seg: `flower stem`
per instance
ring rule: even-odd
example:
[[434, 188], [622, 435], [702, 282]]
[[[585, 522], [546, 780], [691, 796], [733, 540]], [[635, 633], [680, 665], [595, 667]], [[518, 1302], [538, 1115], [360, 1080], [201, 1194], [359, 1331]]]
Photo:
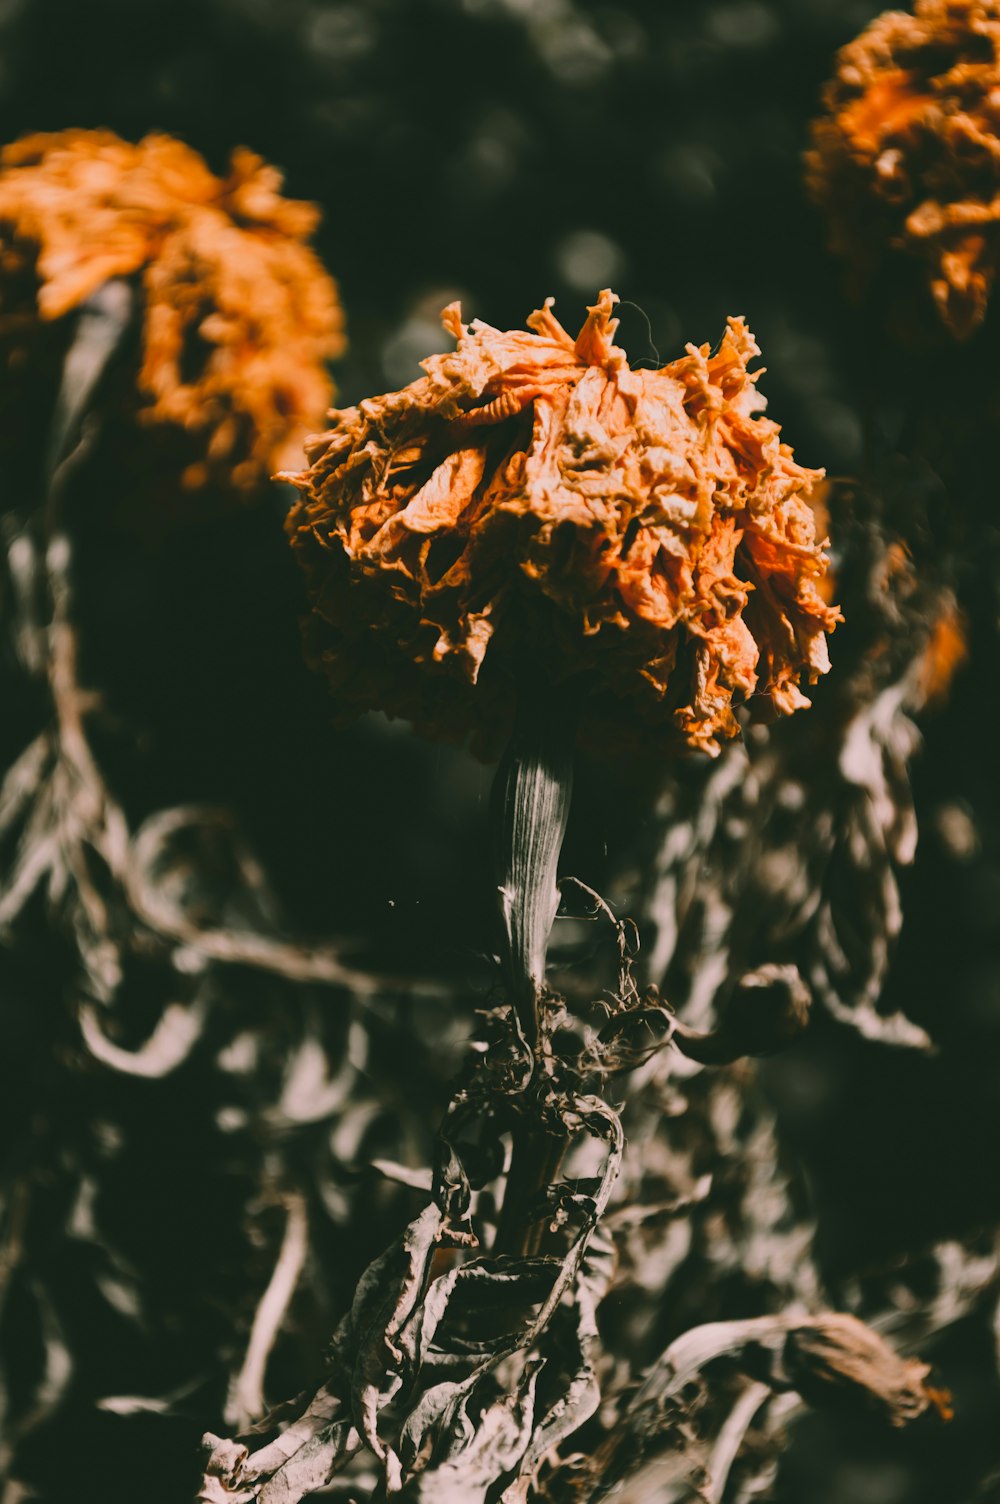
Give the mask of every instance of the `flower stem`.
[[548, 944], [559, 901], [556, 874], [571, 802], [576, 721], [565, 698], [546, 687], [531, 685], [523, 687], [515, 731], [495, 777], [492, 816], [502, 935], [503, 973], [517, 1028], [528, 1053], [530, 1069], [517, 1102], [519, 1120], [515, 1128], [512, 1158], [496, 1247], [505, 1252], [534, 1252], [534, 1229], [529, 1223], [530, 1204], [557, 1171], [567, 1140], [540, 1120], [541, 1099], [532, 1084], [540, 1034], [539, 1004], [543, 991]]
[[516, 728], [495, 777], [491, 815], [502, 929], [502, 957], [504, 980], [526, 1042], [533, 1050], [538, 1034], [537, 1005], [543, 986], [548, 943], [559, 900], [556, 872], [567, 823], [572, 792], [575, 722], [565, 698], [550, 690], [531, 685], [522, 691]]

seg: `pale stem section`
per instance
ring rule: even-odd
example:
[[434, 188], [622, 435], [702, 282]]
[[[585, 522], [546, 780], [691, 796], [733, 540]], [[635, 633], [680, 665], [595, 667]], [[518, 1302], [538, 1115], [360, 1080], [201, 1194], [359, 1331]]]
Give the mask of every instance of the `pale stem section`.
[[225, 1412], [226, 1425], [240, 1432], [265, 1412], [263, 1385], [267, 1361], [301, 1276], [308, 1247], [308, 1222], [305, 1202], [303, 1196], [291, 1194], [286, 1198], [287, 1216], [281, 1248], [270, 1280], [257, 1308], [243, 1365], [231, 1386]]

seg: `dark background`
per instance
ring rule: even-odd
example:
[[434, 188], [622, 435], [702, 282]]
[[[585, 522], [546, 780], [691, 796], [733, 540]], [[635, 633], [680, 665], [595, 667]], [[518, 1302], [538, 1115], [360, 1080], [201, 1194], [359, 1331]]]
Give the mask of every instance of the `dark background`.
[[[169, 0], [0, 0], [0, 138], [71, 126], [106, 126], [131, 139], [157, 129], [181, 136], [222, 173], [232, 147], [246, 144], [285, 170], [287, 192], [323, 206], [317, 248], [342, 289], [350, 346], [335, 375], [343, 404], [413, 379], [420, 357], [444, 347], [437, 312], [458, 295], [465, 316], [514, 327], [550, 293], [571, 330], [602, 285], [621, 294], [621, 340], [634, 363], [672, 359], [688, 340], [716, 342], [728, 314], [744, 313], [763, 350], [769, 406], [802, 463], [843, 475], [861, 467], [872, 422], [859, 374], [870, 333], [842, 301], [839, 276], [801, 187], [800, 154], [834, 53], [879, 7], [828, 0], [589, 4], [586, 0]], [[281, 496], [239, 518], [210, 518], [157, 540], [99, 529], [79, 562], [85, 677], [102, 685], [110, 714], [100, 753], [133, 821], [166, 803], [220, 802], [235, 810], [298, 933], [349, 935], [359, 958], [403, 975], [448, 975], [477, 997], [493, 942], [485, 819], [490, 773], [459, 752], [425, 746], [377, 717], [346, 731], [331, 729], [322, 686], [302, 668], [297, 641], [300, 584], [280, 542]], [[998, 809], [990, 741], [997, 681], [993, 643], [978, 640], [946, 711], [928, 719], [915, 782], [922, 832], [918, 866], [903, 881], [908, 919], [890, 990], [942, 1045], [935, 1058], [899, 1055], [818, 1019], [808, 1040], [764, 1075], [817, 1202], [820, 1258], [833, 1284], [939, 1238], [989, 1239], [998, 1217], [996, 1123], [1000, 1005]], [[811, 1417], [784, 1465], [776, 1496], [786, 1504], [950, 1504], [994, 1497], [980, 1481], [997, 1462], [995, 1358], [982, 1327], [968, 1327], [933, 1353], [960, 1403], [950, 1428], [895, 1438]], [[31, 1463], [39, 1498], [187, 1498], [191, 1448], [205, 1418], [194, 1403], [181, 1418], [95, 1416], [89, 1400], [109, 1388], [165, 1392], [184, 1368], [181, 1327], [141, 1349], [121, 1340], [84, 1360], [74, 1399], [38, 1437]], [[157, 1260], [163, 1309], [198, 1276], [200, 1208], [229, 1197], [237, 1217], [243, 1174], [198, 1161], [200, 1107], [188, 1079], [158, 1087], [135, 1177], [120, 1187], [137, 1257]], [[624, 769], [584, 768], [564, 865], [624, 904], [650, 795]], [[6, 966], [5, 1016], [17, 1096], [52, 1089], [51, 1040], [67, 1029], [58, 1002], [64, 957], [40, 941]], [[411, 1062], [406, 1107], [434, 1119], [463, 1043], [459, 1024], [448, 1050]], [[191, 1171], [189, 1202], [164, 1209], [156, 1173], [180, 1152]], [[959, 855], [943, 834], [956, 807], [979, 834]], [[16, 1019], [25, 1006], [49, 1010], [29, 1032], [19, 1054]], [[228, 1320], [223, 1293], [208, 1292], [204, 1322]], [[993, 606], [980, 590], [972, 614], [988, 637]], [[70, 1446], [85, 1460], [71, 1489], [64, 1468]], [[99, 1328], [78, 1315], [83, 1346]]]

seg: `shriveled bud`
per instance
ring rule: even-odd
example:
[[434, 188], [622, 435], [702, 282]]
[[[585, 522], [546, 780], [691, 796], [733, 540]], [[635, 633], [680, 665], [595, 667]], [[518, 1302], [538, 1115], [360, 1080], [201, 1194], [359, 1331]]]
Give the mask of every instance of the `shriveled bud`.
[[757, 1056], [769, 1054], [784, 1048], [802, 1033], [808, 1024], [812, 999], [810, 991], [794, 965], [773, 964], [766, 964], [744, 976], [723, 1012], [723, 1029], [734, 1046], [741, 1046], [738, 1053]]
[[776, 1376], [783, 1379], [811, 1405], [867, 1410], [881, 1415], [897, 1428], [921, 1416], [933, 1403], [945, 1420], [951, 1416], [946, 1395], [925, 1384], [931, 1366], [916, 1359], [900, 1357], [885, 1340], [852, 1314], [827, 1313], [789, 1329], [783, 1347]]
[[764, 1056], [784, 1048], [802, 1033], [810, 1019], [811, 994], [795, 966], [767, 964], [745, 975], [724, 1009], [718, 1027], [710, 1033], [698, 1033], [677, 1022], [674, 1029], [673, 1039], [684, 1054], [704, 1064], [724, 1064], [746, 1056]]
[[649, 1372], [630, 1405], [634, 1414], [661, 1404], [667, 1395], [676, 1395], [711, 1362], [725, 1355], [735, 1360], [743, 1372], [779, 1391], [796, 1390], [806, 1402], [819, 1407], [838, 1406], [877, 1413], [897, 1427], [921, 1416], [932, 1404], [944, 1420], [952, 1418], [948, 1394], [925, 1384], [931, 1366], [916, 1359], [901, 1358], [885, 1340], [854, 1315], [826, 1312], [810, 1317], [767, 1316], [711, 1323], [691, 1329], [675, 1340]]

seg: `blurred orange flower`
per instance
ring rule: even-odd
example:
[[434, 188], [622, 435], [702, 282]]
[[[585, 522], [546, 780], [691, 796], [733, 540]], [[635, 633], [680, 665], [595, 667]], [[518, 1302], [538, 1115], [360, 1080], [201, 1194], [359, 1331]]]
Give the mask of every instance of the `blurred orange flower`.
[[661, 370], [633, 370], [615, 344], [614, 296], [605, 290], [574, 341], [546, 306], [528, 319], [529, 331], [502, 332], [477, 321], [466, 327], [455, 304], [442, 317], [458, 349], [423, 361], [424, 376], [402, 390], [333, 414], [335, 426], [307, 443], [308, 470], [286, 476], [301, 492], [286, 524], [309, 583], [307, 652], [326, 673], [344, 715], [375, 708], [410, 719], [433, 735], [462, 737], [471, 731], [481, 751], [497, 746], [510, 727], [516, 683], [527, 672], [544, 684], [572, 684], [586, 731], [604, 740], [634, 735], [636, 725], [711, 754], [739, 730], [732, 702], [760, 692], [785, 713], [808, 703], [799, 685], [828, 670], [826, 636], [839, 617], [817, 590], [826, 566], [806, 496], [820, 474], [799, 466], [762, 408], [748, 364], [759, 352], [742, 319], [732, 319], [717, 352], [695, 347]]
[[[27, 137], [0, 152], [0, 332], [10, 360], [36, 320], [59, 321], [111, 278], [138, 278], [143, 296], [141, 364], [137, 381], [143, 422], [174, 425], [199, 438], [198, 455], [184, 471], [188, 487], [222, 475], [239, 489], [251, 486], [300, 452], [303, 436], [319, 424], [332, 394], [325, 362], [343, 349], [343, 320], [335, 286], [306, 242], [316, 226], [319, 212], [310, 204], [281, 198], [279, 172], [245, 149], [234, 152], [228, 178], [216, 178], [197, 153], [170, 137], [152, 134], [134, 146], [105, 131], [71, 130]], [[32, 302], [24, 301], [33, 280]]]
[[881, 16], [838, 54], [836, 74], [823, 93], [825, 113], [813, 126], [813, 148], [806, 157], [807, 186], [828, 217], [831, 248], [849, 261], [854, 291], [860, 294], [888, 256], [909, 260], [932, 297], [941, 323], [956, 339], [968, 336], [983, 320], [997, 269], [1000, 239], [1000, 9], [994, 0], [918, 0], [913, 15], [893, 10]]
[[952, 596], [945, 597], [931, 626], [926, 648], [918, 661], [916, 689], [920, 705], [940, 706], [947, 699], [956, 673], [968, 659], [969, 651], [966, 621]]

